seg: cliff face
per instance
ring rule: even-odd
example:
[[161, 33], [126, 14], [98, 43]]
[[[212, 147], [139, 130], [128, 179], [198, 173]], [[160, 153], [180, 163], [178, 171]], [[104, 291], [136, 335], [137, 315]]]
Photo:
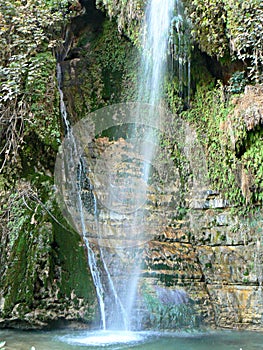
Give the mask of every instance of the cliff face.
[[218, 203], [208, 198], [209, 205], [206, 202], [205, 209], [196, 207], [191, 216], [192, 223], [194, 223], [192, 241], [195, 247], [206, 284], [210, 301], [212, 303], [215, 314], [215, 320], [216, 324], [222, 327], [226, 327], [260, 329], [262, 328], [262, 290], [261, 292], [262, 276], [261, 268], [262, 262], [261, 227], [262, 218], [260, 211], [256, 214], [249, 217], [245, 218], [240, 215], [231, 213], [231, 208], [225, 207], [222, 203]]
[[[261, 87], [246, 87], [246, 95], [241, 95], [228, 105], [232, 92], [241, 93], [248, 80], [242, 74], [235, 74], [246, 67], [241, 61], [231, 64], [226, 54], [223, 63], [195, 49], [193, 56], [192, 79], [192, 111], [180, 114], [180, 120], [187, 130], [184, 137], [185, 145], [179, 147], [177, 139], [170, 137], [170, 144], [163, 147], [163, 152], [171, 157], [168, 179], [165, 183], [164, 193], [151, 199], [154, 210], [162, 209], [157, 234], [141, 248], [144, 256], [140, 290], [144, 313], [142, 322], [147, 327], [173, 328], [203, 324], [232, 328], [263, 329], [262, 258], [262, 214], [260, 210], [262, 202], [262, 124], [261, 101], [263, 95]], [[45, 327], [59, 321], [79, 321], [89, 323], [98, 317], [96, 297], [91, 277], [87, 267], [87, 258], [82, 239], [67, 226], [52, 197], [53, 169], [58, 144], [53, 144], [56, 136], [48, 136], [46, 144], [35, 131], [27, 135], [25, 148], [20, 151], [21, 163], [16, 176], [15, 191], [0, 178], [1, 191], [2, 221], [0, 267], [0, 325], [27, 328]], [[87, 12], [75, 17], [68, 29], [64, 48], [70, 49], [66, 57], [60, 56], [63, 76], [62, 87], [69, 118], [73, 124], [103, 106], [132, 101], [136, 87], [138, 58], [137, 50], [126, 35], [136, 42], [136, 26], [127, 28], [125, 35], [119, 34], [123, 22], [119, 19], [119, 26], [94, 8], [94, 2], [82, 1]], [[185, 103], [178, 97], [177, 80], [170, 73], [165, 103], [172, 111], [175, 117]], [[53, 101], [55, 113], [58, 117], [58, 95]], [[227, 86], [216, 86], [215, 80], [221, 78]], [[200, 30], [200, 41], [205, 40], [201, 47], [204, 51], [207, 43]], [[136, 21], [140, 20], [141, 2], [137, 1], [138, 14]], [[193, 15], [199, 9], [193, 0]], [[56, 129], [63, 129], [60, 122], [56, 120]], [[189, 138], [193, 141], [189, 150]], [[120, 9], [118, 1], [113, 2]]]
[[147, 245], [146, 252], [146, 266], [143, 275], [148, 283], [161, 285], [173, 290], [179, 290], [184, 289], [194, 303], [193, 315], [198, 315], [204, 323], [228, 328], [251, 329], [262, 329], [262, 261], [261, 226], [262, 218], [259, 214], [246, 218], [232, 212], [231, 208], [225, 206], [222, 200], [218, 199], [218, 195], [205, 190], [202, 203], [196, 204], [189, 210], [185, 218], [177, 222], [178, 229], [174, 228], [162, 234], [158, 241], [154, 240]]
[[[238, 168], [234, 179], [244, 199], [239, 204], [232, 205], [225, 191], [212, 190], [213, 184], [207, 181], [208, 166], [212, 166], [210, 161], [206, 159], [197, 160], [198, 154], [189, 155], [188, 151], [184, 148], [182, 160], [173, 163], [175, 175], [171, 181], [166, 183], [166, 195], [155, 199], [159, 207], [166, 206], [168, 211], [166, 225], [158, 228], [158, 234], [144, 246], [144, 264], [141, 281], [141, 293], [146, 301], [143, 323], [148, 327], [159, 325], [158, 312], [166, 313], [167, 320], [161, 325], [165, 328], [204, 323], [221, 327], [236, 328], [262, 329], [262, 298], [261, 285], [262, 281], [261, 270], [261, 223], [260, 204], [255, 205], [253, 210], [249, 210], [245, 201], [252, 197], [255, 190], [251, 182], [245, 191], [244, 177], [242, 182], [242, 164]], [[65, 99], [72, 118], [75, 120], [91, 111], [106, 104], [112, 104], [120, 101], [127, 102], [132, 99], [132, 94], [136, 81], [136, 71], [131, 61], [130, 42], [119, 34], [114, 24], [106, 20], [99, 38], [87, 45], [85, 49], [81, 45], [78, 52], [82, 52], [79, 57], [63, 62]], [[186, 293], [188, 302], [184, 306], [185, 318], [178, 317], [179, 310], [173, 310], [169, 316], [161, 297], [165, 290], [169, 292]], [[212, 61], [195, 52], [196, 64], [202, 64], [203, 76], [208, 85], [215, 79], [213, 75], [224, 77], [232, 73], [214, 60], [215, 70], [208, 66]], [[205, 130], [202, 129], [204, 139], [200, 141], [201, 156], [209, 157], [210, 150], [206, 145]], [[237, 102], [236, 112], [229, 112], [229, 124], [240, 111], [240, 104]], [[238, 139], [243, 137], [236, 134], [236, 144], [228, 147], [238, 156]], [[193, 69], [193, 80], [197, 86], [200, 82], [194, 64]], [[92, 106], [84, 101], [94, 101], [89, 95], [94, 93], [98, 104]], [[190, 173], [200, 177], [197, 184], [193, 187]], [[225, 124], [219, 122], [218, 128], [224, 129], [226, 139], [229, 130]], [[251, 99], [244, 97], [242, 103], [247, 104], [253, 109]], [[199, 137], [199, 131], [188, 133], [194, 139]], [[231, 66], [233, 71], [243, 65], [238, 63]], [[186, 126], [191, 129], [187, 121], [192, 119], [186, 116]], [[114, 58], [110, 47], [115, 47]], [[242, 115], [248, 115], [244, 108]], [[246, 140], [243, 146], [249, 148]], [[163, 292], [158, 291], [158, 287], [163, 288]], [[200, 113], [196, 118], [203, 119]], [[81, 108], [77, 100], [82, 102]], [[93, 87], [90, 91], [86, 86]], [[258, 132], [257, 125], [254, 133]], [[87, 34], [83, 33], [83, 40]], [[186, 157], [186, 164], [182, 161]], [[91, 80], [96, 76], [97, 80]]]

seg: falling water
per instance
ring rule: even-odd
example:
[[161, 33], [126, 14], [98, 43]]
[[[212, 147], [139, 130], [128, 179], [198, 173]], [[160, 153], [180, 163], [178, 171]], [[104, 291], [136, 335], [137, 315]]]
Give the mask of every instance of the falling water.
[[[74, 212], [78, 212], [77, 218], [79, 218], [81, 230], [81, 235], [83, 236], [88, 252], [88, 262], [96, 291], [99, 305], [102, 325], [103, 329], [106, 329], [106, 325], [105, 308], [103, 294], [103, 288], [101, 282], [100, 272], [97, 265], [97, 260], [86, 236], [86, 231], [83, 210], [83, 204], [81, 196], [81, 188], [80, 184], [82, 175], [83, 167], [80, 156], [80, 148], [77, 141], [79, 141], [75, 137], [73, 129], [71, 127], [64, 100], [64, 96], [61, 85], [62, 83], [62, 70], [59, 62], [57, 65], [57, 75], [58, 87], [60, 98], [60, 111], [64, 123], [66, 136], [63, 147], [64, 147], [63, 155], [57, 158], [55, 173], [55, 182], [59, 183], [62, 178], [64, 178], [64, 182], [69, 184], [70, 188], [68, 192], [72, 197], [70, 202], [75, 204], [76, 207]], [[64, 197], [60, 202], [61, 204], [64, 200]], [[77, 182], [75, 175], [77, 174]], [[73, 221], [73, 227], [74, 225], [74, 219]]]
[[[148, 229], [144, 205], [147, 201], [149, 179], [151, 175], [151, 167], [158, 148], [158, 143], [154, 126], [158, 125], [156, 109], [160, 103], [163, 93], [163, 83], [166, 70], [169, 34], [175, 6], [175, 0], [168, 0], [164, 2], [159, 0], [150, 0], [146, 8], [142, 31], [142, 50], [141, 63], [139, 71], [138, 108], [132, 121], [133, 126], [126, 144], [130, 151], [130, 155], [126, 156], [123, 151], [122, 161], [116, 160], [117, 165], [121, 167], [122, 171], [113, 182], [109, 181], [109, 185], [107, 189], [109, 200], [109, 220], [113, 228], [118, 220], [122, 222], [122, 236], [134, 240], [134, 244], [128, 246], [119, 244], [111, 253], [107, 247], [100, 247], [100, 258], [108, 281], [104, 282], [107, 293], [105, 297], [106, 306], [106, 328], [129, 330], [140, 327], [136, 322], [136, 311], [137, 287], [140, 274], [141, 256], [142, 247], [135, 245], [136, 237], [140, 236], [139, 241], [143, 242]], [[140, 110], [141, 102], [149, 104], [147, 110]], [[117, 199], [119, 205], [116, 210], [113, 206]], [[98, 215], [98, 221], [102, 220], [102, 210]], [[101, 231], [98, 225], [98, 235], [101, 239]], [[112, 267], [112, 253], [114, 256], [114, 263]], [[108, 175], [112, 177], [113, 168]], [[143, 121], [141, 115], [144, 115]]]
[[70, 129], [71, 129], [69, 120], [68, 119], [67, 112], [64, 100], [64, 96], [62, 88], [62, 71], [60, 63], [58, 63], [57, 66], [57, 77], [58, 87], [60, 99], [60, 113], [65, 126], [65, 133], [66, 135], [70, 133]]
[[163, 1], [157, 0], [150, 0], [147, 5], [143, 27], [142, 42], [142, 56], [141, 61], [140, 76], [138, 100], [141, 102], [147, 102], [152, 105], [159, 103], [162, 96], [164, 79], [164, 75], [166, 70], [167, 60], [167, 53], [169, 37], [171, 29], [171, 20], [172, 20], [175, 8], [175, 0], [167, 0]]
[[[147, 190], [151, 174], [151, 168], [158, 149], [158, 138], [156, 134], [154, 126], [158, 125], [158, 113], [156, 113], [156, 109], [160, 103], [163, 96], [164, 85], [164, 76], [166, 72], [169, 34], [171, 29], [171, 22], [175, 7], [175, 0], [168, 0], [164, 1], [156, 0], [149, 0], [146, 9], [142, 29], [141, 50], [141, 62], [139, 70], [138, 102], [148, 103], [148, 111], [143, 111], [144, 117], [142, 121], [140, 117], [142, 112], [138, 103], [137, 117], [135, 116], [131, 141], [134, 145], [143, 162], [140, 175], [142, 185], [141, 189], [145, 188], [141, 195], [143, 203], [147, 201]], [[127, 299], [125, 303], [129, 318], [131, 320], [135, 306], [137, 288], [140, 272], [141, 258], [139, 253], [137, 259], [133, 265], [133, 274], [129, 280]], [[145, 236], [147, 229], [146, 224], [147, 220], [144, 216], [143, 208], [138, 208], [134, 215], [135, 223], [138, 215], [141, 221], [140, 230], [140, 235]], [[137, 179], [131, 179], [129, 186], [135, 188], [137, 184]], [[135, 246], [134, 251], [138, 251]]]
[[[115, 155], [115, 163], [111, 163], [111, 168], [107, 170], [108, 159], [98, 158], [94, 167], [91, 159], [85, 159], [83, 147], [78, 143], [87, 138], [82, 127], [77, 139], [70, 126], [64, 102], [63, 94], [60, 87], [61, 112], [66, 130], [67, 136], [64, 142], [64, 154], [57, 163], [58, 183], [62, 178], [62, 182], [67, 188], [67, 198], [63, 198], [75, 227], [81, 234], [86, 244], [88, 253], [88, 261], [96, 290], [101, 317], [102, 329], [130, 330], [140, 326], [132, 322], [136, 315], [137, 286], [140, 273], [141, 255], [141, 247], [136, 246], [137, 237], [145, 235], [147, 230], [144, 205], [147, 201], [147, 188], [151, 171], [151, 165], [159, 145], [154, 130], [151, 126], [158, 125], [156, 108], [161, 102], [164, 89], [164, 76], [166, 71], [168, 44], [172, 20], [176, 6], [176, 0], [148, 0], [142, 31], [142, 53], [139, 74], [138, 102], [146, 102], [148, 107], [146, 111], [137, 110], [132, 121], [134, 128], [129, 139], [125, 140], [125, 147], [119, 149], [129, 148], [129, 155], [122, 153], [119, 157], [118, 148], [122, 141], [111, 145], [104, 154], [108, 151], [110, 160]], [[123, 238], [129, 238], [129, 244], [118, 242], [113, 247], [102, 244], [107, 236], [109, 230], [111, 236], [118, 237], [119, 230]], [[121, 176], [117, 170], [114, 178], [114, 164], [123, 171]], [[143, 113], [148, 125], [143, 125], [140, 118]], [[61, 70], [58, 66], [58, 81], [61, 81]], [[89, 179], [89, 174], [93, 172], [93, 179]], [[89, 225], [91, 215], [93, 223]], [[146, 240], [140, 237], [139, 242]], [[87, 197], [90, 202], [87, 206]], [[105, 176], [102, 175], [105, 170]]]

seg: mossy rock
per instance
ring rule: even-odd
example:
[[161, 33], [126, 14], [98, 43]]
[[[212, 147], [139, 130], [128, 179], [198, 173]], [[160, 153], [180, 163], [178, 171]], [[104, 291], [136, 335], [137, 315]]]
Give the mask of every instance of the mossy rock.
[[42, 221], [35, 223], [32, 218], [28, 217], [24, 225], [11, 246], [9, 246], [10, 252], [1, 280], [2, 308], [0, 312], [1, 323], [9, 326], [18, 321], [29, 323], [33, 329], [40, 325], [45, 326], [58, 320], [65, 319], [74, 321], [91, 322], [97, 317], [97, 308], [96, 295], [88, 265], [86, 253], [80, 236], [75, 232], [56, 222], [46, 222], [45, 214]]

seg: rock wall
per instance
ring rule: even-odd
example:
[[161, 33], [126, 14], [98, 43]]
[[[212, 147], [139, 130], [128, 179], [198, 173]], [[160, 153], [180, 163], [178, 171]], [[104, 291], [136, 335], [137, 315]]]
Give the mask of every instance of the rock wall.
[[160, 285], [172, 290], [179, 291], [183, 289], [194, 303], [193, 317], [199, 316], [199, 323], [226, 328], [261, 330], [263, 326], [262, 320], [263, 310], [262, 277], [262, 217], [259, 213], [245, 217], [238, 213], [241, 208], [234, 208], [228, 207], [226, 202], [221, 199], [218, 193], [208, 190], [203, 192], [203, 200], [198, 202], [193, 201], [191, 207], [184, 219], [178, 222], [180, 229], [171, 228], [161, 234], [158, 239], [148, 243], [145, 254], [145, 268], [142, 275], [150, 285]]
[[1, 243], [1, 273], [0, 280], [1, 284], [0, 295], [0, 327], [6, 327], [30, 329], [46, 328], [80, 322], [90, 323], [96, 319], [97, 311], [96, 295], [87, 265], [87, 260], [83, 244], [78, 234], [69, 230], [60, 223], [56, 222], [47, 222], [47, 217], [43, 216], [42, 222], [32, 222], [29, 228], [23, 227], [16, 238], [11, 241], [12, 237], [7, 231], [4, 239]]
[[[190, 173], [194, 173], [197, 181], [193, 187], [190, 177], [186, 180], [187, 184], [175, 184], [178, 180], [182, 182], [184, 165], [174, 162], [174, 172], [175, 176], [167, 186], [166, 191], [166, 196], [161, 196], [154, 201], [160, 205], [165, 202], [168, 208], [166, 214], [169, 224], [158, 229], [158, 234], [144, 246], [144, 261], [140, 285], [142, 298], [145, 302], [143, 322], [146, 327], [159, 326], [163, 323], [163, 328], [177, 328], [181, 326], [205, 325], [232, 328], [262, 330], [263, 326], [262, 261], [262, 246], [261, 242], [262, 220], [259, 211], [246, 217], [242, 213], [246, 207], [230, 207], [227, 201], [222, 198], [219, 193], [211, 190], [209, 184], [202, 179], [206, 177], [205, 160], [195, 161], [200, 156], [205, 156], [194, 144], [195, 136], [193, 131], [184, 137], [193, 138], [192, 143], [188, 141], [183, 151], [190, 169]], [[114, 93], [114, 86], [121, 86], [126, 89], [126, 68], [127, 57], [122, 56], [120, 65], [118, 51], [115, 57], [118, 63], [118, 74], [107, 76], [109, 65], [105, 64], [102, 72], [92, 59], [88, 65], [85, 62], [92, 57], [92, 51], [89, 53], [63, 63], [65, 96], [69, 110], [74, 121], [91, 110], [92, 106], [87, 107], [88, 103], [84, 104], [82, 110], [76, 101], [85, 101], [85, 91], [84, 87], [93, 84], [92, 91], [96, 93], [101, 104], [113, 103], [122, 99], [125, 94], [112, 97]], [[170, 315], [166, 309], [162, 311], [168, 322], [161, 321], [157, 314], [165, 306], [157, 292], [159, 287], [167, 291], [174, 291], [187, 294], [187, 302], [177, 304], [190, 305], [190, 309], [183, 311], [190, 314], [189, 318], [182, 318], [173, 316], [181, 310], [172, 310]], [[124, 38], [120, 38], [126, 49], [129, 45]], [[91, 83], [92, 77], [101, 77]], [[88, 52], [93, 44], [86, 46]], [[133, 83], [127, 87], [132, 89]], [[100, 48], [95, 45], [98, 53]], [[87, 95], [90, 99], [90, 89]], [[83, 75], [83, 66], [86, 70]]]
[[239, 213], [243, 208], [231, 208], [221, 201], [217, 199], [219, 194], [212, 194], [205, 199], [204, 205], [191, 211], [192, 242], [195, 246], [201, 268], [203, 273], [207, 288], [215, 313], [215, 322], [219, 327], [239, 328], [262, 329], [262, 317], [263, 313], [262, 302], [262, 215], [259, 208], [255, 215], [243, 216]]

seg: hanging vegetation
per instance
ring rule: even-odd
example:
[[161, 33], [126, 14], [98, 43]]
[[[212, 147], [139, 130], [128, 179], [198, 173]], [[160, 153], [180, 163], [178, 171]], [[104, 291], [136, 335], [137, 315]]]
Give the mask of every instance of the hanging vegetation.
[[143, 17], [144, 7], [146, 3], [146, 0], [96, 0], [97, 7], [101, 9], [105, 9], [107, 12], [110, 18], [117, 18], [117, 22], [119, 31], [123, 32], [129, 36], [133, 42], [137, 42], [139, 38], [139, 33], [138, 28], [140, 27], [139, 24]]
[[233, 59], [238, 59], [243, 61], [247, 66], [250, 78], [257, 82], [261, 82], [262, 78], [261, 76], [263, 65], [263, 41], [262, 34], [263, 12], [263, 4], [261, 0], [240, 1], [232, 0], [186, 0], [189, 15], [193, 24], [193, 35], [201, 50], [212, 56], [220, 58], [230, 53]]
[[0, 43], [1, 47], [0, 60], [0, 128], [1, 160], [0, 169], [3, 170], [8, 161], [10, 173], [12, 167], [21, 167], [19, 156], [20, 150], [31, 146], [26, 144], [26, 138], [30, 138], [34, 133], [34, 138], [38, 138], [46, 147], [50, 147], [56, 150], [60, 136], [58, 124], [59, 107], [56, 84], [56, 63], [54, 55], [54, 51], [62, 39], [62, 32], [64, 24], [69, 16], [68, 1], [44, 0], [19, 1], [9, 0], [0, 3], [0, 18], [1, 22], [0, 33]]

